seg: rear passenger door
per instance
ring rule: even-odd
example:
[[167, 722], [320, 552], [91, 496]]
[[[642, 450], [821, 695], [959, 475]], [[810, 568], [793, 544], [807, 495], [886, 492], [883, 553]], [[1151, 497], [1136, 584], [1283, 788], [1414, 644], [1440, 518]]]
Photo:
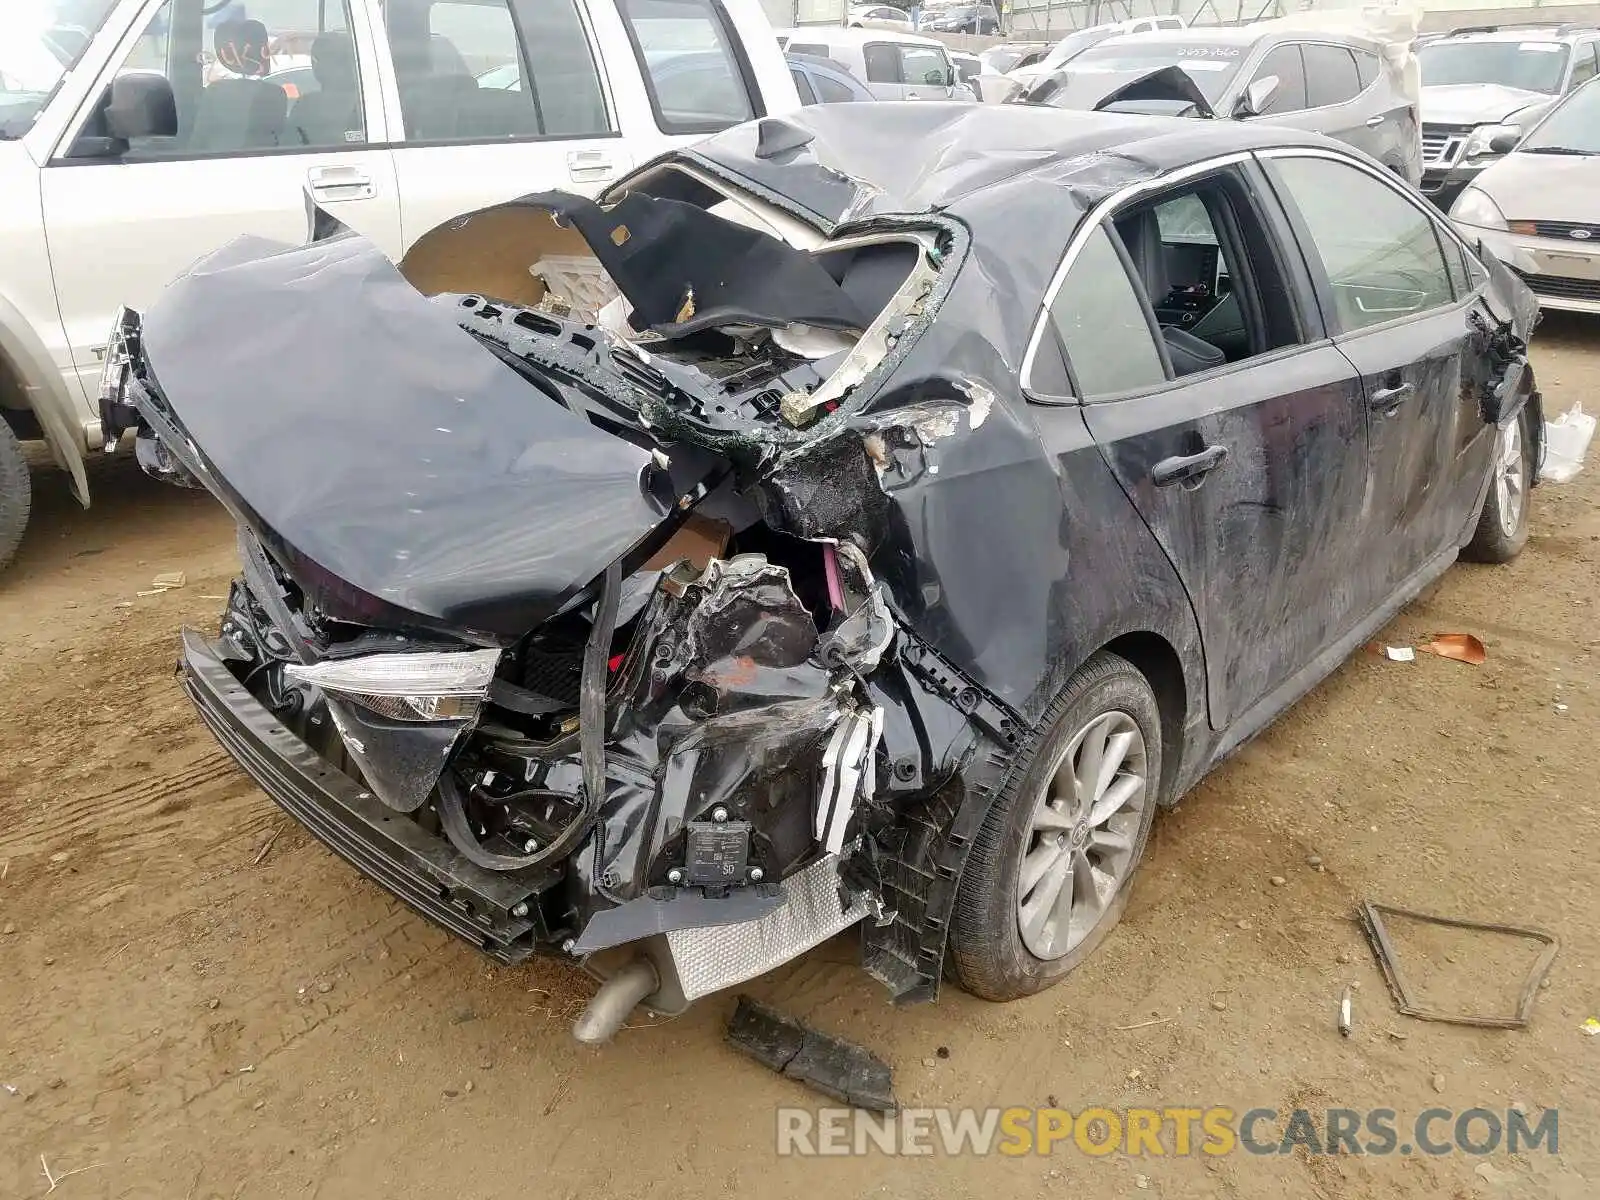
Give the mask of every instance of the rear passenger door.
[[1406, 588], [1423, 568], [1459, 543], [1475, 515], [1489, 467], [1494, 428], [1483, 421], [1472, 380], [1474, 283], [1465, 273], [1459, 248], [1426, 201], [1380, 172], [1312, 151], [1276, 150], [1261, 154], [1297, 228], [1335, 344], [1360, 374], [1369, 427], [1372, 490], [1363, 518], [1368, 551], [1361, 568], [1375, 586], [1375, 604]]
[[[1366, 419], [1353, 369], [1322, 332], [1299, 262], [1286, 240], [1264, 176], [1245, 163], [1131, 200], [1086, 236], [1055, 297], [1026, 381], [1033, 396], [1071, 394], [1111, 470], [1174, 566], [1191, 599], [1204, 642], [1211, 724], [1218, 730], [1232, 725], [1352, 628], [1364, 613], [1363, 598], [1351, 585], [1364, 555], [1361, 514], [1367, 484]], [[1077, 414], [1041, 408], [1037, 422], [1051, 449], [1069, 445]]]
[[[307, 237], [305, 189], [343, 222], [397, 257], [401, 248], [400, 211], [376, 69], [377, 53], [363, 0], [280, 0], [271, 7], [272, 23], [236, 17], [243, 4], [219, 11], [214, 0], [149, 0], [95, 90], [40, 174], [44, 222], [70, 360], [58, 365], [76, 372], [88, 401], [116, 308], [148, 306], [165, 285], [204, 255], [247, 233], [298, 245]], [[175, 93], [179, 130], [176, 138], [140, 138], [120, 148], [104, 137], [103, 98], [112, 77], [123, 72], [152, 72], [166, 76]], [[309, 45], [317, 67], [309, 83], [299, 71], [293, 99], [278, 80], [304, 61], [282, 51]]]
[[1356, 59], [1348, 47], [1330, 43], [1304, 43], [1302, 48], [1307, 90], [1307, 126], [1343, 141], [1381, 159], [1385, 146], [1384, 124], [1391, 114], [1356, 103], [1363, 89]]

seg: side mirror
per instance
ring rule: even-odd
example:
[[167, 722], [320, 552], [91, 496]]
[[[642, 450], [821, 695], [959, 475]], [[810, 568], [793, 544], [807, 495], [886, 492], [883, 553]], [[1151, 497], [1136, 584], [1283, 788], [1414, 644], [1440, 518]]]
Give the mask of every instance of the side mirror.
[[1497, 134], [1489, 143], [1489, 150], [1493, 153], [1499, 155], [1507, 154], [1515, 150], [1521, 139], [1520, 134], [1508, 133]]
[[1267, 105], [1279, 87], [1280, 79], [1276, 76], [1264, 76], [1251, 83], [1235, 104], [1232, 116], [1236, 119], [1246, 119], [1258, 116], [1265, 111]]
[[178, 125], [175, 96], [170, 83], [164, 76], [151, 72], [138, 72], [117, 77], [110, 83], [105, 111], [105, 129], [110, 138], [125, 143], [135, 138], [160, 137], [177, 137]]

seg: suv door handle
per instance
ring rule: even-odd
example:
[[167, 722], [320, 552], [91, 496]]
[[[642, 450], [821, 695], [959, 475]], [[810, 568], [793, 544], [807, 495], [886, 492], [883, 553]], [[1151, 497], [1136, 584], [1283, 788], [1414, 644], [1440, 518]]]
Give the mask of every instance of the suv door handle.
[[312, 193], [317, 199], [329, 202], [347, 201], [374, 198], [375, 187], [371, 176], [359, 167], [348, 165], [331, 165], [311, 168], [307, 176]]
[[1217, 467], [1228, 457], [1229, 451], [1226, 445], [1213, 443], [1194, 455], [1169, 457], [1156, 463], [1151, 472], [1151, 477], [1156, 486], [1161, 487], [1184, 481], [1202, 481], [1206, 475]]
[[569, 175], [573, 182], [601, 182], [611, 179], [614, 175], [614, 166], [607, 153], [602, 150], [572, 150], [567, 153], [567, 164]]
[[1370, 407], [1383, 413], [1393, 412], [1413, 392], [1413, 386], [1409, 381], [1397, 385], [1378, 389], [1371, 394]]
[[1384, 124], [1387, 118], [1382, 115], [1377, 115], [1369, 118], [1365, 123], [1368, 128], [1375, 128]]

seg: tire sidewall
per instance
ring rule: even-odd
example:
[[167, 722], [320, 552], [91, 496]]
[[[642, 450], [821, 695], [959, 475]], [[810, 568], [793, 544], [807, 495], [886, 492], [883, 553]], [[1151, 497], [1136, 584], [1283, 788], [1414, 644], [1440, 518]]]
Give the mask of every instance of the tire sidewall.
[[[1023, 995], [1042, 991], [1061, 979], [1090, 955], [1120, 919], [1142, 860], [1160, 793], [1162, 750], [1160, 714], [1154, 696], [1144, 678], [1132, 665], [1108, 655], [1111, 671], [1081, 671], [1054, 707], [1059, 714], [1030, 750], [1020, 773], [1005, 791], [988, 819], [999, 824], [998, 852], [993, 860], [1001, 877], [985, 898], [983, 921], [988, 925], [997, 964], [1013, 991]], [[1113, 711], [1124, 712], [1136, 722], [1145, 741], [1148, 778], [1152, 781], [1129, 872], [1096, 928], [1068, 954], [1056, 960], [1038, 959], [1023, 944], [1016, 916], [1020, 866], [1037, 799], [1066, 743], [1095, 717]]]

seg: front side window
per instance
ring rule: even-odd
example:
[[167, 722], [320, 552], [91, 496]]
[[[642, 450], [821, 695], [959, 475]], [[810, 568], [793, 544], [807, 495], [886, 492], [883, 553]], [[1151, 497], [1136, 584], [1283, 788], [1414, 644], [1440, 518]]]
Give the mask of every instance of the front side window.
[[1286, 200], [1299, 210], [1312, 245], [1304, 247], [1310, 260], [1320, 259], [1332, 292], [1337, 321], [1342, 332], [1355, 331], [1450, 304], [1454, 299], [1449, 271], [1434, 224], [1420, 208], [1392, 186], [1352, 166], [1326, 158], [1282, 157], [1269, 160]]
[[520, 0], [435, 0], [433, 4], [391, 3], [384, 6], [385, 27], [395, 67], [406, 138], [419, 143], [483, 142], [542, 137], [599, 135], [610, 131], [599, 75], [578, 13], [571, 0], [532, 4]]
[[28, 3], [8, 0], [0, 5], [0, 140], [18, 139], [26, 133], [65, 77], [78, 63], [116, 0], [34, 0]]
[[952, 69], [950, 62], [941, 48], [907, 45], [900, 48], [901, 60], [901, 77], [904, 83], [921, 86], [945, 86], [949, 81]]
[[1314, 108], [1342, 104], [1354, 98], [1362, 89], [1355, 61], [1350, 51], [1344, 47], [1326, 44], [1307, 44], [1302, 47], [1306, 79], [1308, 107]]
[[172, 89], [177, 117], [177, 133], [130, 137], [124, 150], [101, 105], [82, 130], [72, 157], [104, 157], [104, 145], [120, 150], [120, 162], [136, 162], [305, 150], [335, 150], [366, 143], [359, 71], [347, 4], [333, 0], [284, 0], [272, 10], [273, 23], [245, 15], [249, 10], [239, 1], [207, 6], [170, 0], [156, 11], [116, 73], [120, 76], [139, 74], [161, 75]]
[[1297, 112], [1307, 108], [1307, 88], [1300, 46], [1291, 44], [1276, 47], [1267, 54], [1252, 79], [1252, 84], [1269, 79], [1277, 83], [1258, 114], [1264, 116]]
[[1080, 398], [1090, 400], [1164, 384], [1165, 369], [1144, 310], [1123, 261], [1104, 225], [1096, 228], [1082, 246], [1050, 308], [1050, 320], [1071, 365]]
[[1577, 59], [1574, 64], [1569, 87], [1575, 87], [1595, 77], [1600, 71], [1600, 59], [1597, 59], [1597, 43], [1588, 43], [1580, 47]]
[[660, 130], [670, 133], [711, 133], [760, 115], [737, 44], [717, 0], [621, 0], [620, 8], [634, 40], [637, 57], [645, 73]]
[[1565, 75], [1569, 49], [1564, 43], [1544, 40], [1522, 41], [1498, 39], [1473, 41], [1437, 40], [1424, 46], [1418, 55], [1423, 86], [1455, 84], [1490, 84], [1549, 94], [1559, 93]]

